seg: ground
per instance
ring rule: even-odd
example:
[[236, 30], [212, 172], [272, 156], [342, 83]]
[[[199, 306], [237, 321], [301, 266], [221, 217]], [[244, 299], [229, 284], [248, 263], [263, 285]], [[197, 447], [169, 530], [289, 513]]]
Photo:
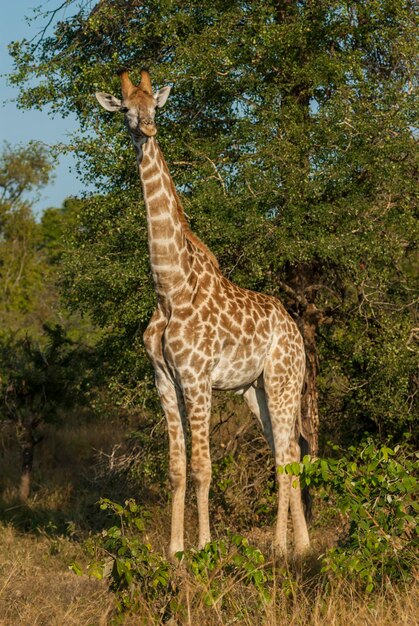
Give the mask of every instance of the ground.
[[[135, 472], [131, 471], [124, 484], [121, 473], [116, 476], [106, 470], [114, 446], [120, 444], [119, 455], [126, 453], [125, 436], [134, 424], [114, 418], [110, 420], [81, 419], [46, 429], [44, 439], [37, 450], [31, 496], [24, 506], [18, 500], [18, 451], [8, 430], [2, 430], [0, 441], [0, 463], [2, 496], [0, 502], [0, 625], [9, 626], [104, 625], [116, 622], [116, 599], [105, 583], [85, 575], [77, 576], [68, 568], [75, 561], [84, 568], [90, 558], [85, 548], [106, 524], [106, 518], [97, 505], [100, 495], [121, 501], [139, 492], [151, 514], [146, 537], [156, 551], [163, 552], [168, 541], [170, 504], [166, 495], [167, 477], [154, 477], [155, 466], [149, 465], [150, 484], [159, 483], [156, 489], [135, 484]], [[155, 623], [210, 625], [214, 624], [313, 625], [357, 626], [361, 625], [392, 626], [415, 623], [418, 594], [418, 584], [402, 589], [390, 585], [369, 597], [342, 583], [325, 595], [319, 586], [318, 555], [333, 543], [341, 530], [335, 520], [327, 520], [327, 510], [311, 526], [313, 553], [307, 565], [304, 584], [285, 592], [284, 584], [279, 584], [270, 602], [261, 606], [255, 604], [245, 588], [235, 582], [227, 589], [224, 601], [210, 608], [204, 601], [203, 588], [179, 570], [177, 583], [184, 608], [182, 620], [174, 620], [162, 612], [160, 617], [152, 605], [145, 607], [142, 615], [126, 616], [119, 622], [127, 625]], [[264, 508], [249, 515], [246, 527], [246, 488], [253, 498], [265, 498], [269, 509], [270, 494], [263, 492], [261, 475], [257, 472], [251, 476], [235, 461], [229, 461], [214, 477], [224, 490], [221, 498], [215, 494], [212, 504], [215, 535], [221, 538], [228, 525], [234, 525], [268, 556], [270, 534], [269, 515]], [[236, 475], [238, 471], [244, 488], [242, 494], [230, 494], [224, 475]], [[192, 499], [187, 513], [188, 541], [193, 543], [196, 518]]]

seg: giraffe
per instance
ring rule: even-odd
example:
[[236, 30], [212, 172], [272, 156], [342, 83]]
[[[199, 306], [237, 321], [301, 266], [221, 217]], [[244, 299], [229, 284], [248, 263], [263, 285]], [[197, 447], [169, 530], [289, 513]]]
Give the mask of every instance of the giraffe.
[[[185, 440], [188, 424], [191, 435], [191, 473], [196, 489], [199, 535], [198, 547], [203, 548], [210, 540], [209, 509], [209, 492], [211, 477], [209, 430], [212, 390], [232, 390], [242, 395], [259, 422], [274, 456], [276, 467], [298, 460], [300, 452], [297, 440], [300, 417], [301, 392], [305, 373], [305, 352], [302, 338], [297, 326], [278, 299], [239, 287], [231, 282], [221, 273], [217, 260], [202, 241], [191, 231], [164, 158], [156, 139], [155, 111], [164, 105], [169, 95], [170, 86], [153, 93], [149, 71], [141, 70], [140, 84], [133, 84], [126, 68], [119, 71], [122, 99], [101, 92], [94, 94], [102, 107], [111, 112], [122, 111], [135, 149], [147, 214], [148, 236], [151, 270], [157, 297], [157, 307], [144, 334], [144, 344], [155, 371], [155, 382], [167, 423], [169, 442], [169, 472], [172, 488], [170, 558], [184, 550], [184, 518], [187, 460]], [[275, 553], [287, 556], [287, 521], [290, 508], [294, 532], [295, 555], [304, 555], [309, 549], [309, 539], [298, 480], [278, 471], [278, 510], [273, 542]]]

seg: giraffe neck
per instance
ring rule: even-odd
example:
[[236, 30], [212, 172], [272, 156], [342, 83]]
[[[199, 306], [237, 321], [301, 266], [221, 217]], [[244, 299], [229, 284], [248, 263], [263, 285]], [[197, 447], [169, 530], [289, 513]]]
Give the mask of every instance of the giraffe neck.
[[165, 161], [156, 140], [152, 137], [147, 139], [142, 145], [138, 151], [139, 170], [147, 212], [148, 235], [151, 269], [157, 293], [165, 296], [178, 289], [185, 281], [189, 273], [191, 261], [184, 230], [183, 215], [179, 214], [178, 205], [179, 201]]

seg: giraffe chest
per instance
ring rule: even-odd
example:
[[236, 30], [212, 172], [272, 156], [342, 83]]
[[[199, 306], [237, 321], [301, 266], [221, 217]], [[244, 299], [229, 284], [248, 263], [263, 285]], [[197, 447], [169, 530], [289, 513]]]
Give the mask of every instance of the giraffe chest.
[[263, 369], [271, 338], [270, 328], [267, 320], [258, 319], [250, 312], [234, 316], [226, 310], [194, 309], [190, 307], [184, 307], [171, 316], [162, 336], [163, 353], [167, 365], [177, 379], [187, 376], [210, 377], [212, 388], [221, 389], [234, 389], [250, 383], [258, 377]]

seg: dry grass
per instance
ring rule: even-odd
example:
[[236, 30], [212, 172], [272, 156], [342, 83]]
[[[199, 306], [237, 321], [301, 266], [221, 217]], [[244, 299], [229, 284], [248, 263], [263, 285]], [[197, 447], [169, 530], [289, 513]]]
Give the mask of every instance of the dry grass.
[[[256, 597], [239, 583], [227, 580], [223, 598], [210, 608], [205, 602], [206, 588], [180, 571], [177, 582], [179, 591], [178, 602], [183, 608], [165, 622], [173, 626], [193, 626], [197, 624], [208, 626], [235, 624], [246, 626], [396, 626], [417, 624], [418, 584], [403, 590], [390, 586], [381, 593], [368, 596], [356, 594], [352, 587], [339, 584], [325, 595], [322, 590], [299, 585], [293, 594], [286, 595], [279, 584], [271, 602], [261, 606]], [[1, 530], [0, 549], [0, 624], [6, 626], [80, 626], [109, 624], [115, 616], [115, 601], [104, 584], [85, 576], [77, 577], [67, 567], [73, 561], [83, 562], [85, 558], [79, 545], [65, 538], [52, 538], [45, 535], [21, 534], [10, 526], [3, 526]], [[125, 626], [162, 623], [163, 615], [153, 603], [142, 607], [141, 614], [127, 616], [123, 622]]]
[[166, 623], [172, 626], [229, 626], [235, 624], [243, 626], [413, 626], [418, 623], [417, 610], [419, 595], [419, 586], [416, 582], [411, 588], [402, 589], [390, 585], [380, 593], [367, 596], [362, 593], [357, 593], [351, 585], [340, 582], [325, 592], [324, 587], [301, 583], [296, 586], [293, 593], [285, 593], [279, 580], [270, 602], [262, 603], [255, 592], [235, 581], [226, 579], [220, 596], [215, 604], [208, 606], [207, 598], [208, 586], [198, 582], [183, 572], [179, 572], [177, 583], [178, 591], [175, 610], [171, 610], [168, 605], [162, 608], [157, 602], [142, 605], [140, 613], [124, 617], [123, 626], [153, 625]]
[[0, 531], [0, 624], [10, 626], [72, 625], [107, 624], [113, 607], [113, 599], [104, 585], [87, 577], [76, 577], [67, 567], [73, 560], [82, 558], [81, 547], [66, 539], [58, 538], [52, 539], [45, 535], [22, 535], [10, 526], [3, 526]]
[[[17, 502], [17, 450], [10, 439], [0, 437], [0, 465], [2, 494], [0, 508], [0, 626], [98, 626], [112, 623], [115, 616], [115, 599], [103, 584], [86, 576], [78, 577], [69, 570], [69, 564], [75, 561], [83, 565], [88, 559], [83, 550], [82, 540], [97, 532], [105, 521], [96, 504], [100, 495], [120, 501], [133, 494], [123, 482], [112, 484], [95, 472], [99, 451], [110, 452], [113, 446], [123, 440], [126, 424], [104, 421], [69, 424], [56, 431], [51, 428], [37, 451], [32, 495], [25, 507]], [[170, 594], [165, 600], [143, 605], [140, 614], [125, 617], [123, 624], [129, 626], [166, 623], [170, 626], [214, 625], [265, 626], [386, 626], [413, 625], [417, 623], [418, 583], [405, 590], [388, 585], [382, 592], [369, 595], [358, 594], [350, 584], [338, 583], [326, 590], [321, 581], [314, 557], [313, 562], [306, 566], [305, 579], [292, 575], [297, 584], [286, 589], [283, 573], [279, 574], [271, 602], [262, 604], [256, 591], [233, 579], [224, 578], [221, 597], [213, 607], [206, 602], [207, 588], [180, 568], [175, 580], [177, 606], [169, 606]], [[162, 552], [167, 542], [169, 528], [169, 505], [151, 500], [145, 504], [152, 514], [148, 538], [156, 550]], [[329, 528], [316, 524], [311, 529], [314, 552], [320, 554], [335, 541], [337, 529], [330, 521]], [[252, 543], [264, 551], [270, 539], [270, 529], [262, 523], [263, 528], [246, 529], [245, 533]], [[187, 541], [190, 546], [196, 539], [196, 512], [194, 507], [187, 507]], [[222, 516], [226, 525], [230, 522], [226, 513], [220, 510], [220, 517], [215, 530], [223, 534]]]
[[72, 423], [57, 429], [46, 427], [44, 441], [36, 448], [31, 496], [25, 506], [18, 501], [19, 451], [13, 438], [13, 433], [3, 430], [0, 445], [1, 498], [0, 505], [3, 522], [0, 526], [0, 624], [10, 626], [69, 625], [107, 624], [115, 601], [105, 585], [86, 576], [78, 577], [68, 569], [72, 561], [84, 562], [85, 557], [81, 544], [72, 539], [82, 537], [81, 523], [88, 510], [96, 508], [99, 487], [88, 480], [97, 447], [110, 448], [123, 434], [123, 427], [118, 428], [113, 424], [104, 422], [90, 423]]
[[[271, 606], [267, 607], [259, 623], [264, 626], [371, 626], [391, 626], [411, 625], [415, 623], [418, 594], [417, 586], [414, 590], [402, 592], [392, 588], [387, 589], [384, 593], [374, 596], [369, 599], [364, 595], [357, 595], [352, 587], [343, 585], [337, 586], [326, 595], [319, 591], [315, 596], [306, 593], [301, 588], [291, 602], [287, 601], [278, 593]], [[241, 622], [245, 624], [255, 624], [254, 618]]]

